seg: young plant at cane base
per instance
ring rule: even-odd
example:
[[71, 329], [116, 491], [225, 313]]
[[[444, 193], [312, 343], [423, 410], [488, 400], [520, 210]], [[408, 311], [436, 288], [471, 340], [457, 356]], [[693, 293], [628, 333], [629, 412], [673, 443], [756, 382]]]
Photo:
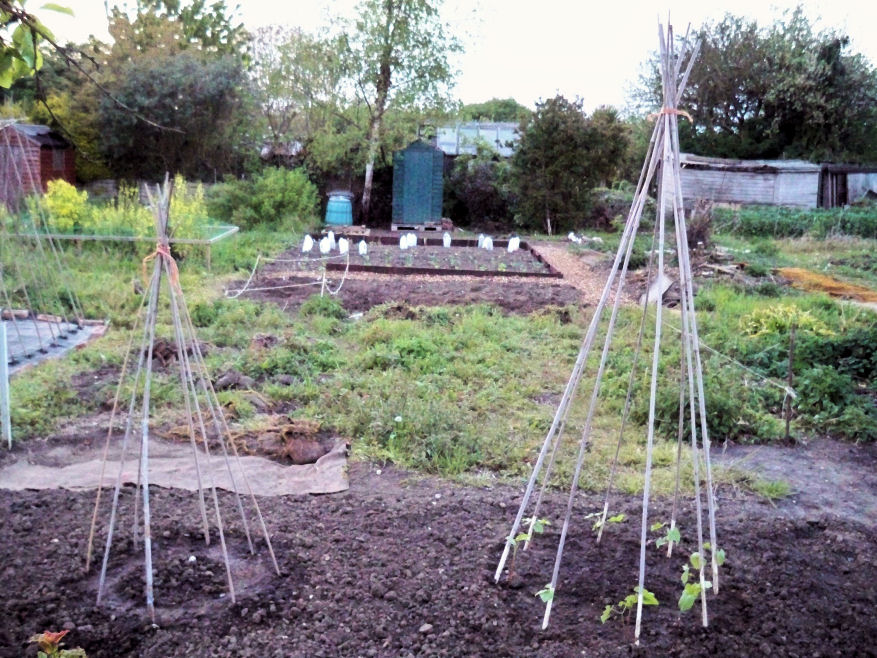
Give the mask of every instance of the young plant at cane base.
[[[635, 593], [629, 595], [614, 605], [610, 604], [606, 606], [600, 618], [601, 623], [605, 623], [614, 615], [629, 617], [630, 612], [636, 607], [640, 588], [637, 586], [633, 588]], [[653, 593], [643, 587], [643, 605], [659, 605], [659, 602]]]
[[535, 596], [539, 597], [544, 603], [548, 603], [553, 600], [554, 594], [554, 589], [549, 582], [544, 588], [535, 593]]
[[[709, 589], [713, 586], [711, 581], [704, 581], [703, 588], [699, 582], [689, 582], [691, 575], [688, 562], [683, 567], [681, 578], [684, 587], [678, 603], [680, 611], [685, 612], [691, 609], [704, 589]], [[700, 570], [703, 563], [703, 559], [699, 552], [694, 552], [689, 559], [692, 567], [696, 570]], [[723, 549], [718, 549], [715, 553], [716, 562], [719, 567], [725, 562], [725, 553]], [[707, 542], [703, 548], [711, 550], [711, 545]]]
[[519, 544], [528, 542], [532, 537], [533, 533], [542, 534], [546, 526], [551, 525], [547, 519], [537, 519], [534, 517], [530, 517], [525, 522], [528, 528], [528, 532], [521, 532], [515, 537], [508, 540], [512, 547], [512, 555], [509, 566], [508, 575], [508, 580], [511, 581], [514, 575], [514, 570], [515, 560]]
[[[668, 543], [679, 543], [681, 539], [681, 535], [677, 526], [673, 528], [667, 528], [665, 535], [655, 539], [655, 546], [659, 548]], [[666, 524], [662, 522], [653, 523], [650, 529], [653, 532], [657, 532], [666, 526]]]
[[[602, 518], [601, 520], [602, 512], [594, 512], [583, 517], [586, 519], [596, 518], [592, 526], [592, 531], [598, 532], [603, 525]], [[606, 522], [615, 524], [624, 522], [626, 520], [626, 516], [623, 512], [610, 517], [608, 517]]]
[[82, 648], [70, 649], [61, 649], [62, 639], [70, 631], [68, 630], [57, 632], [53, 632], [47, 631], [31, 637], [29, 642], [38, 644], [39, 649], [37, 653], [37, 658], [87, 658], [86, 652]]

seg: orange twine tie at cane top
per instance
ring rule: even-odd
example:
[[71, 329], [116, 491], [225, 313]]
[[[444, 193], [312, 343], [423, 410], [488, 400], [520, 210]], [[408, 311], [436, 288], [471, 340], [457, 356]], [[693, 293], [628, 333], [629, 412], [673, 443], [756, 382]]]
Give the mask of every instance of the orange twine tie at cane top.
[[686, 111], [675, 108], [668, 107], [664, 107], [660, 112], [650, 114], [646, 117], [649, 121], [653, 121], [662, 115], [673, 115], [682, 116], [686, 118], [693, 123], [693, 119], [690, 114]]
[[158, 243], [155, 250], [144, 258], [142, 262], [142, 276], [144, 284], [144, 290], [148, 286], [147, 268], [147, 263], [157, 257], [160, 256], [166, 259], [169, 264], [170, 278], [171, 282], [174, 286], [178, 285], [179, 279], [178, 268], [174, 258], [172, 257], [169, 246], [166, 244]]

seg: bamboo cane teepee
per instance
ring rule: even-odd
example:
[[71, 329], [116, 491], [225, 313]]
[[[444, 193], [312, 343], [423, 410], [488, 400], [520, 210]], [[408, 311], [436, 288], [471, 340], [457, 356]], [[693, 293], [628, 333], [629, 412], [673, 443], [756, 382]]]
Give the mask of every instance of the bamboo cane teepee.
[[[675, 529], [682, 441], [686, 416], [691, 439], [698, 554], [702, 557], [709, 548], [710, 560], [700, 559], [698, 573], [703, 627], [708, 625], [707, 590], [718, 593], [719, 566], [724, 556], [717, 544], [710, 447], [688, 244], [679, 173], [680, 161], [678, 118], [687, 114], [677, 108], [699, 49], [686, 43], [677, 53], [672, 27], [659, 26], [660, 68], [663, 91], [663, 109], [652, 117], [655, 122], [645, 161], [615, 259], [566, 386], [532, 472], [494, 577], [499, 581], [528, 509], [532, 509], [527, 544], [532, 537], [534, 521], [539, 518], [543, 497], [566, 425], [572, 401], [578, 389], [610, 299], [614, 296], [606, 325], [600, 360], [594, 377], [584, 429], [581, 437], [550, 583], [545, 591], [544, 629], [549, 621], [582, 465], [588, 446], [595, 410], [599, 401], [601, 382], [607, 363], [631, 254], [650, 186], [657, 175], [658, 200], [653, 247], [648, 270], [649, 288], [664, 275], [668, 212], [672, 217], [681, 296], [681, 375], [678, 382], [680, 406], [676, 468], [676, 490], [670, 527]], [[654, 343], [649, 384], [647, 440], [642, 509], [635, 639], [639, 643], [644, 595], [649, 502], [656, 417], [656, 397], [659, 387], [667, 384], [658, 377], [663, 335], [662, 326], [663, 286], [657, 286], [656, 300], [644, 295], [639, 332], [618, 439], [620, 448], [629, 416], [634, 388], [634, 375], [641, 352], [651, 301], [655, 301], [654, 320]], [[617, 448], [607, 486], [600, 527], [605, 526], [619, 453]], [[704, 537], [704, 516], [708, 530], [708, 544]], [[669, 541], [668, 555], [672, 553], [673, 541]], [[708, 580], [707, 561], [712, 575]]]
[[[243, 470], [235, 468], [238, 455], [209, 376], [180, 284], [178, 270], [169, 248], [168, 229], [171, 186], [166, 178], [164, 184], [148, 191], [158, 238], [156, 250], [144, 260], [144, 276], [151, 263], [152, 273], [145, 291], [137, 322], [142, 331], [121, 443], [121, 456], [113, 492], [97, 595], [98, 605], [104, 596], [108, 563], [116, 526], [124, 466], [133, 444], [139, 436], [139, 497], [135, 497], [135, 528], [142, 523], [142, 541], [145, 559], [145, 595], [148, 614], [155, 622], [155, 602], [153, 586], [152, 546], [150, 522], [150, 437], [152, 364], [162, 280], [167, 279], [168, 306], [176, 345], [177, 363], [197, 481], [197, 500], [205, 543], [210, 544], [210, 532], [205, 487], [208, 491], [225, 566], [230, 600], [235, 602], [235, 591], [217, 489], [209, 463], [211, 450], [220, 452], [234, 491], [235, 502], [251, 554], [255, 552], [247, 516], [239, 489], [241, 485], [249, 498], [276, 573], [279, 569], [263, 516]], [[133, 353], [135, 330], [123, 366], [107, 436], [103, 462], [106, 469], [107, 456], [113, 436], [114, 419]], [[91, 562], [102, 491], [98, 488], [88, 541], [86, 570]], [[138, 502], [141, 498], [142, 511], [138, 513]]]

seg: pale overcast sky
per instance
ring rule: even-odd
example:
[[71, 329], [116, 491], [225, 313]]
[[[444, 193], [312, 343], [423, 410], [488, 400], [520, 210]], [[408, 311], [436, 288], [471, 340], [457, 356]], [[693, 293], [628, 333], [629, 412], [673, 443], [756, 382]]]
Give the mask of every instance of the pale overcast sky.
[[[579, 0], [445, 0], [445, 15], [463, 39], [467, 50], [460, 59], [457, 95], [464, 103], [479, 102], [494, 97], [512, 97], [531, 108], [537, 99], [551, 97], [559, 92], [571, 99], [579, 95], [589, 110], [602, 103], [623, 107], [628, 86], [635, 81], [641, 64], [656, 47], [658, 14], [665, 23], [668, 12], [677, 32], [683, 32], [689, 23], [695, 28], [706, 20], [719, 19], [727, 11], [767, 22], [800, 3], [745, 0], [715, 4], [706, 0], [667, 0], [658, 3], [641, 0], [620, 0], [596, 3]], [[877, 3], [873, 0], [808, 0], [802, 3], [809, 19], [819, 28], [839, 28], [851, 37], [853, 51], [862, 53], [877, 65]], [[272, 23], [293, 25], [312, 31], [325, 22], [328, 15], [352, 14], [355, 0], [240, 0], [240, 18], [249, 30]], [[72, 7], [75, 18], [43, 11], [43, 18], [62, 40], [83, 41], [90, 33], [107, 40], [104, 0], [58, 0], [58, 4]], [[235, 0], [226, 3], [234, 7]]]

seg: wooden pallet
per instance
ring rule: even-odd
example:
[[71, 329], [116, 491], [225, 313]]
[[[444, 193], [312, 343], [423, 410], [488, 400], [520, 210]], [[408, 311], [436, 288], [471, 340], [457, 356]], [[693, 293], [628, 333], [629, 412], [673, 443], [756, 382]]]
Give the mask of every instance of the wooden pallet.
[[391, 224], [391, 231], [442, 231], [442, 226], [440, 222], [438, 223], [412, 224]]

